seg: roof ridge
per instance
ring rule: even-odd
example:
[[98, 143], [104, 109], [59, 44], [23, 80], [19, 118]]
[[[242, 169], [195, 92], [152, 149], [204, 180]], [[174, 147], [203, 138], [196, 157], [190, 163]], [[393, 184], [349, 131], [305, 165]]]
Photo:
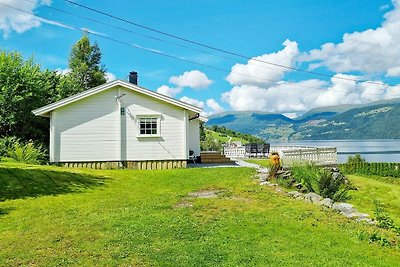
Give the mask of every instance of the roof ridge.
[[76, 94], [60, 100], [49, 104], [39, 108], [32, 111], [36, 116], [46, 116], [50, 112], [56, 109], [72, 103], [79, 100], [90, 96], [97, 93], [111, 88], [118, 85], [155, 98], [160, 100], [185, 109], [190, 110], [197, 113], [201, 113], [202, 109], [198, 107], [165, 95], [159, 93], [143, 87], [121, 80], [117, 79], [112, 81], [111, 81]]

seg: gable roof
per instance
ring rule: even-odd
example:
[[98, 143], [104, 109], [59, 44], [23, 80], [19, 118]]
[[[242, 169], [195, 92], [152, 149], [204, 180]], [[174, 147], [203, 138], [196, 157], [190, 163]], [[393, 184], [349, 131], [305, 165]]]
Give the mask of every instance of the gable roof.
[[[157, 99], [162, 101], [179, 107], [196, 113], [201, 113], [202, 109], [198, 107], [192, 105], [175, 99], [167, 96], [147, 89], [134, 84], [120, 80], [116, 80], [109, 82], [77, 94], [42, 107], [31, 111], [37, 116], [48, 117], [50, 112], [54, 110], [67, 105], [95, 94], [106, 90], [116, 86], [121, 86], [125, 88]], [[205, 122], [208, 120], [204, 117], [200, 115], [199, 120]]]

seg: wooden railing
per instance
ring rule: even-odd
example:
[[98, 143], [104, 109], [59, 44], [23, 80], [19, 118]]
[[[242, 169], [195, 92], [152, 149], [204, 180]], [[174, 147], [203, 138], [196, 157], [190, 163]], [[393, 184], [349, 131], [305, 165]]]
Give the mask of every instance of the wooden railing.
[[224, 150], [224, 155], [229, 158], [246, 158], [246, 151], [244, 146], [240, 146], [242, 147], [225, 147]]

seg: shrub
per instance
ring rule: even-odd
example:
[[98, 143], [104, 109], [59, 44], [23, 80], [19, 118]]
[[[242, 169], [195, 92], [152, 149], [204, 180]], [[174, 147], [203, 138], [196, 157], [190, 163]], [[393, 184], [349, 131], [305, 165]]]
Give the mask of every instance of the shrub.
[[388, 163], [376, 162], [372, 163], [368, 162], [360, 162], [356, 163], [350, 163], [340, 164], [339, 166], [341, 170], [345, 173], [350, 174], [373, 175], [377, 175], [387, 177], [395, 177], [399, 178], [400, 176], [400, 163]]
[[201, 151], [222, 151], [223, 148], [221, 144], [218, 140], [214, 139], [212, 135], [210, 134], [206, 134], [205, 140], [201, 141], [200, 143]]
[[8, 152], [10, 149], [14, 144], [14, 143], [18, 141], [19, 140], [15, 137], [9, 136], [11, 137], [4, 137], [0, 139], [0, 157], [4, 157], [8, 156]]
[[291, 170], [295, 180], [299, 183], [300, 183], [305, 187], [307, 191], [312, 192], [317, 192], [319, 176], [320, 174], [319, 168], [316, 165], [312, 164], [296, 164], [291, 167]]
[[354, 164], [366, 162], [366, 160], [358, 153], [357, 153], [353, 156], [349, 156], [346, 163], [349, 164]]
[[13, 145], [13, 146], [9, 148], [8, 152], [8, 156], [14, 160], [18, 162], [28, 163], [33, 164], [40, 164], [45, 162], [46, 160], [46, 155], [47, 155], [45, 151], [41, 145], [36, 145], [31, 141], [27, 143], [21, 143], [21, 142], [17, 140]]
[[344, 200], [348, 198], [347, 194], [351, 187], [347, 180], [341, 175], [337, 176], [332, 175], [330, 171], [319, 167], [313, 164], [306, 164], [304, 165], [294, 165], [292, 168], [292, 173], [295, 180], [303, 185], [308, 192], [314, 192], [320, 195], [325, 198], [330, 198], [335, 201]]

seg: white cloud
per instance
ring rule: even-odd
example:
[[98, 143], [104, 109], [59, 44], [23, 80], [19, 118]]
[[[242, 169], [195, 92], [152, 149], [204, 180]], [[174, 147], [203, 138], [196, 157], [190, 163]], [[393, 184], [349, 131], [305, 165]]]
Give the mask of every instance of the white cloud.
[[198, 107], [203, 109], [204, 107], [204, 102], [202, 101], [200, 101], [196, 99], [190, 98], [186, 96], [182, 96], [184, 97], [180, 98], [180, 101], [186, 102], [187, 103]]
[[393, 67], [388, 69], [387, 72], [387, 76], [390, 77], [400, 77], [400, 66], [396, 66], [398, 67]]
[[389, 76], [393, 76], [400, 77], [400, 63], [399, 59], [400, 51], [400, 0], [392, 0], [394, 9], [388, 12], [384, 16], [384, 20], [380, 27], [359, 32], [347, 33], [343, 35], [343, 40], [340, 44], [329, 43], [323, 44], [320, 49], [311, 50], [309, 53], [301, 57], [301, 61], [314, 62], [309, 66], [311, 70], [321, 66], [326, 66], [331, 70], [337, 72], [344, 72], [359, 71], [374, 74], [378, 74], [385, 73]]
[[224, 110], [216, 100], [215, 100], [211, 98], [212, 99], [207, 99], [206, 103], [208, 108], [210, 108], [212, 111], [212, 113], [219, 113], [224, 111]]
[[178, 94], [183, 90], [183, 88], [177, 87], [170, 87], [166, 85], [161, 85], [157, 90], [158, 93], [166, 95], [170, 97], [173, 97]]
[[206, 102], [195, 99], [185, 96], [184, 96], [179, 100], [198, 107], [202, 109], [206, 109], [206, 111], [202, 111], [201, 114], [203, 116], [209, 116], [215, 113], [219, 113], [224, 111], [224, 110], [220, 105], [218, 102], [211, 98], [206, 100]]
[[116, 78], [116, 77], [113, 73], [107, 72], [105, 74], [106, 81], [109, 82], [117, 79]]
[[[169, 82], [177, 86], [173, 87], [167, 85], [163, 85], [158, 88], [157, 92], [168, 96], [173, 97], [182, 92], [184, 87], [189, 87], [195, 89], [200, 89], [208, 87], [212, 82], [205, 74], [197, 70], [187, 71], [182, 74], [182, 75], [170, 77]], [[185, 100], [190, 99], [186, 97], [183, 97]]]
[[[8, 37], [10, 33], [14, 31], [18, 33], [22, 33], [33, 28], [39, 27], [41, 24], [41, 20], [33, 15], [19, 11], [15, 9], [8, 7], [4, 5], [0, 5], [0, 29], [3, 33], [3, 37], [6, 38]], [[2, 3], [31, 13], [38, 7], [41, 5], [50, 5], [52, 1], [48, 0], [33, 0], [30, 2], [19, 0], [3, 0]]]
[[[271, 84], [275, 81], [281, 79], [288, 70], [287, 68], [283, 68], [266, 64], [258, 61], [265, 61], [287, 66], [293, 67], [295, 63], [295, 59], [299, 52], [297, 43], [293, 41], [287, 40], [283, 42], [284, 48], [276, 53], [265, 54], [254, 58], [248, 61], [247, 64], [236, 64], [232, 67], [231, 72], [226, 78], [227, 81], [233, 85], [238, 85], [236, 86], [244, 85], [263, 86], [267, 86]], [[259, 77], [260, 79], [254, 78]]]
[[190, 87], [194, 89], [202, 89], [207, 88], [210, 84], [211, 86], [212, 82], [207, 76], [207, 75], [200, 71], [196, 70], [191, 70], [193, 71], [187, 71], [182, 74], [182, 75], [170, 77], [169, 81], [170, 83], [175, 85], [178, 87]]
[[70, 71], [71, 73], [71, 69], [67, 68], [64, 69], [58, 68], [54, 70], [59, 74], [64, 75], [69, 73]]
[[[235, 86], [229, 91], [222, 94], [223, 101], [229, 104], [233, 110], [243, 111], [247, 110], [251, 110], [280, 113], [294, 113], [303, 112], [316, 107], [344, 104], [365, 103], [378, 100], [400, 97], [400, 85], [394, 86], [378, 85], [364, 82], [348, 81], [332, 78], [330, 82], [318, 80], [307, 80], [294, 83], [282, 83], [268, 87], [262, 87], [251, 85], [247, 85]], [[348, 78], [356, 79], [357, 77], [342, 74], [338, 74], [333, 77], [339, 77]]]

